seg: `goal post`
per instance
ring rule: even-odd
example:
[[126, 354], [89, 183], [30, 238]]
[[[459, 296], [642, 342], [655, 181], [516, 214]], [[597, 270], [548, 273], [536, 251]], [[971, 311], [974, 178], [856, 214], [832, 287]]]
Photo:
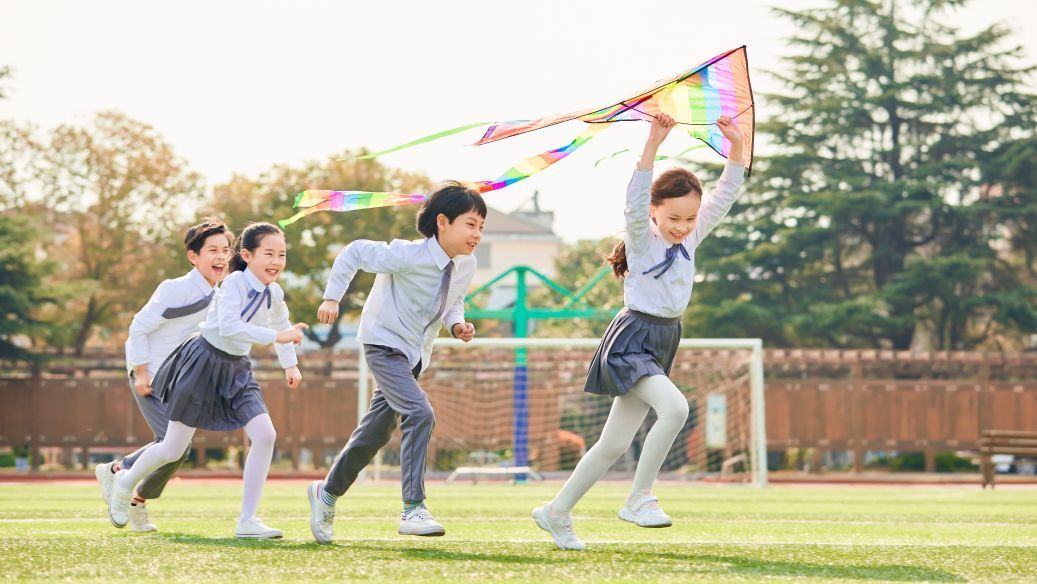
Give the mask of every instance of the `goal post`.
[[[582, 392], [586, 371], [600, 338], [484, 338], [465, 343], [457, 339], [438, 338], [430, 369], [422, 374], [421, 382], [434, 408], [437, 420], [429, 450], [429, 470], [447, 473], [449, 481], [464, 474], [474, 478], [507, 475], [518, 479], [565, 475], [599, 436], [612, 399]], [[661, 476], [690, 480], [723, 480], [767, 486], [767, 448], [765, 422], [763, 351], [761, 339], [681, 339], [670, 377], [689, 401], [689, 417], [666, 459]], [[645, 435], [655, 417], [649, 412], [630, 449], [612, 468], [612, 473], [632, 474]], [[366, 412], [374, 384], [362, 355], [359, 361], [358, 424]], [[399, 432], [375, 462], [375, 477], [398, 461]]]

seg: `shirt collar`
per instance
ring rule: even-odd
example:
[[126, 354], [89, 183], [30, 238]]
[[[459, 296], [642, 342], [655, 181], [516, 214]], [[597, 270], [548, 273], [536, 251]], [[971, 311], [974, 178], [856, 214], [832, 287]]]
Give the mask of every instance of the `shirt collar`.
[[444, 250], [443, 250], [436, 237], [434, 236], [427, 239], [427, 246], [435, 263], [440, 270], [444, 269], [451, 260]]
[[266, 287], [251, 270], [246, 266], [243, 272], [244, 272], [246, 281], [249, 286], [250, 287], [258, 292], [262, 292]]
[[189, 274], [189, 279], [204, 296], [207, 296], [212, 293], [216, 286], [211, 286], [197, 268], [193, 268]]

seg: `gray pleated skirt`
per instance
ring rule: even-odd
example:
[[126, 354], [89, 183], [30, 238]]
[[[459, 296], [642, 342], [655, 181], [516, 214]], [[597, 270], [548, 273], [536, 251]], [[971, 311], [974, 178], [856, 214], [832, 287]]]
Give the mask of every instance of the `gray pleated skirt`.
[[623, 308], [608, 327], [589, 367], [584, 391], [595, 394], [619, 396], [627, 393], [643, 377], [657, 375], [669, 375], [681, 336], [682, 328], [680, 317], [664, 318]]
[[184, 342], [163, 362], [152, 383], [153, 395], [168, 405], [169, 419], [191, 427], [217, 431], [241, 429], [249, 420], [268, 411], [262, 397], [261, 389], [252, 373], [250, 359], [246, 356], [232, 355], [214, 347], [200, 335], [195, 335]]

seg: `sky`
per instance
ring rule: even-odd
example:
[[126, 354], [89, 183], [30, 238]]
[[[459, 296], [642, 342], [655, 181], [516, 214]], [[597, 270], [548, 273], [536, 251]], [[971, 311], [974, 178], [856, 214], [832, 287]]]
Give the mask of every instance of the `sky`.
[[[236, 174], [255, 176], [276, 164], [321, 160], [349, 148], [384, 149], [436, 131], [474, 122], [526, 118], [610, 103], [731, 48], [746, 44], [760, 117], [771, 115], [763, 94], [782, 90], [768, 71], [780, 71], [794, 27], [771, 11], [772, 5], [800, 11], [820, 4], [812, 0], [643, 1], [639, 2], [486, 1], [436, 2], [368, 1], [110, 1], [0, 0], [0, 64], [13, 67], [9, 99], [0, 101], [0, 116], [49, 128], [61, 124], [85, 124], [99, 110], [116, 109], [155, 127], [182, 157], [214, 186]], [[564, 161], [530, 179], [486, 196], [489, 204], [507, 212], [539, 190], [541, 207], [555, 212], [555, 231], [566, 241], [613, 236], [623, 230], [622, 200], [635, 157], [618, 157], [594, 166], [596, 161], [625, 147], [640, 152], [648, 124], [627, 122], [599, 136]], [[523, 158], [567, 143], [581, 130], [579, 121], [476, 148], [467, 146], [481, 135], [479, 129], [382, 158], [386, 165], [425, 173], [433, 179], [492, 179]], [[1013, 27], [1030, 63], [1037, 62], [1037, 3], [1026, 0], [975, 0], [945, 20], [971, 31], [1000, 20]], [[690, 138], [680, 134], [662, 147], [673, 154], [693, 145]], [[717, 155], [699, 150], [702, 159], [719, 162]], [[761, 139], [758, 154], [770, 147]]]

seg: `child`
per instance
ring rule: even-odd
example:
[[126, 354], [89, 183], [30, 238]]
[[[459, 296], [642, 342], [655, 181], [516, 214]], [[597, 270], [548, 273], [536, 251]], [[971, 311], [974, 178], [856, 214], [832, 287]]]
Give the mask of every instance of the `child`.
[[444, 323], [454, 336], [468, 342], [475, 336], [474, 326], [464, 321], [463, 298], [477, 267], [473, 253], [481, 238], [487, 208], [480, 194], [458, 183], [448, 182], [433, 191], [417, 213], [417, 231], [426, 238], [413, 241], [395, 240], [390, 243], [358, 240], [343, 248], [334, 262], [317, 320], [332, 325], [338, 319], [339, 303], [358, 269], [378, 274], [362, 313], [357, 339], [364, 344], [364, 355], [377, 384], [368, 412], [334, 462], [325, 479], [311, 483], [307, 491], [311, 508], [311, 530], [318, 543], [332, 542], [336, 499], [344, 494], [380, 448], [388, 442], [399, 418], [402, 433], [401, 456], [403, 511], [397, 533], [404, 535], [439, 536], [446, 532], [425, 507], [424, 479], [427, 448], [434, 423], [434, 413], [417, 379], [430, 363], [433, 341]]
[[234, 534], [240, 538], [280, 538], [283, 532], [265, 525], [255, 515], [271, 461], [276, 434], [251, 367], [248, 355], [253, 344], [274, 344], [290, 388], [295, 389], [302, 379], [293, 345], [301, 341], [304, 324], [291, 325], [282, 289], [275, 283], [285, 267], [286, 245], [283, 231], [269, 223], [252, 223], [242, 232], [231, 261], [231, 273], [219, 289], [197, 336], [193, 336], [173, 351], [161, 366], [153, 381], [153, 394], [166, 405], [169, 421], [164, 440], [146, 450], [130, 470], [119, 470], [109, 505], [110, 519], [117, 528], [126, 525], [132, 491], [139, 481], [155, 470], [180, 458], [189, 444], [196, 428], [225, 431], [244, 427], [252, 443], [243, 472], [244, 491], [241, 512]]
[[643, 154], [627, 190], [625, 240], [617, 244], [612, 256], [608, 258], [617, 277], [624, 277], [624, 307], [608, 327], [589, 368], [585, 392], [616, 396], [598, 442], [587, 452], [554, 500], [532, 511], [537, 525], [550, 533], [559, 549], [586, 549], [574, 532], [571, 509], [628, 447], [650, 408], [655, 410], [657, 419], [646, 438], [636, 470], [631, 494], [619, 512], [619, 518], [642, 527], [666, 527], [673, 524], [650, 491], [667, 453], [688, 415], [688, 404], [682, 392], [667, 378], [681, 337], [681, 316], [690, 299], [694, 277], [694, 252], [702, 240], [722, 219], [736, 200], [744, 169], [734, 161], [742, 160], [743, 137], [732, 119], [722, 116], [716, 124], [732, 146], [727, 164], [715, 190], [703, 202], [700, 181], [690, 172], [677, 168], [665, 171], [651, 184], [652, 170], [657, 150], [675, 123], [671, 117], [662, 114], [654, 120]]
[[[126, 344], [126, 357], [132, 395], [155, 437], [153, 444], [163, 441], [168, 422], [166, 405], [152, 395], [151, 380], [166, 357], [195, 331], [215, 294], [215, 287], [225, 276], [233, 235], [224, 223], [213, 219], [209, 219], [187, 230], [184, 241], [188, 260], [193, 267], [187, 274], [178, 278], [162, 281], [148, 302], [133, 318]], [[158, 529], [150, 520], [145, 505], [146, 500], [159, 498], [169, 480], [186, 459], [190, 451], [188, 446], [180, 458], [164, 466], [145, 478], [137, 487], [129, 513], [129, 522], [134, 532], [149, 532]], [[120, 469], [130, 469], [149, 444], [124, 458], [95, 468], [95, 475], [100, 484], [105, 503], [109, 502], [115, 474]]]

